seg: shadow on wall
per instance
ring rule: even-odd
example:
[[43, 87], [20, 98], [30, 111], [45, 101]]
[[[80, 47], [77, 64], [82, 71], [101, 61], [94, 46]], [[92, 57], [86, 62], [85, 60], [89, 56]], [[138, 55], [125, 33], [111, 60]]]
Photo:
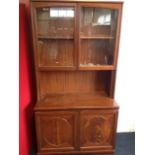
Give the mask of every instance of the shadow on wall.
[[31, 151], [34, 144], [34, 128], [33, 109], [36, 97], [35, 90], [34, 74], [33, 63], [32, 58], [33, 58], [31, 45], [30, 28], [30, 18], [28, 9], [26, 9], [25, 4], [21, 3], [19, 5], [19, 154], [22, 155], [27, 155]]

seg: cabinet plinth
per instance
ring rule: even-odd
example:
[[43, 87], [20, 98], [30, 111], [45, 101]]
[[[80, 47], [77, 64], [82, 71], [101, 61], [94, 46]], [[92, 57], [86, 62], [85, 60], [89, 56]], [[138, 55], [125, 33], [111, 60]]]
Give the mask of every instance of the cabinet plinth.
[[118, 111], [119, 107], [114, 99], [115, 79], [117, 68], [117, 62], [119, 43], [122, 8], [122, 2], [113, 2], [81, 0], [58, 0], [57, 2], [52, 0], [31, 0], [31, 12], [33, 45], [36, 79], [37, 101], [34, 109], [35, 117], [37, 149], [37, 155], [59, 155], [63, 154], [70, 155], [74, 154], [93, 155], [114, 155], [115, 149], [115, 139], [117, 124]]

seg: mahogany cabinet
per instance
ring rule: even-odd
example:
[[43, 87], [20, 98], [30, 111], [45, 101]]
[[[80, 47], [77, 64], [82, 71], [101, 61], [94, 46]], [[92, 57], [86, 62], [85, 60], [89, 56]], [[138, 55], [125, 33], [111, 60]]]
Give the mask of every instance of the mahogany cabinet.
[[119, 43], [122, 8], [122, 2], [107, 2], [100, 0], [96, 1], [90, 0], [31, 0], [31, 13], [33, 46], [36, 78], [37, 101], [34, 110], [35, 115], [37, 146], [37, 154], [40, 155], [75, 154], [110, 155], [114, 155], [115, 149], [115, 139], [117, 124], [118, 110], [119, 108], [114, 99], [115, 80], [117, 68], [117, 63]]

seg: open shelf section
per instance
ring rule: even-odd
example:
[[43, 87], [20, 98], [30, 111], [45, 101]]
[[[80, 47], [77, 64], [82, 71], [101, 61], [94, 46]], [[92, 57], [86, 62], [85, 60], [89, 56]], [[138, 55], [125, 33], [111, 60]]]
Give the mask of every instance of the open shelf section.
[[102, 109], [118, 109], [118, 106], [116, 102], [112, 99], [103, 95], [103, 92], [98, 92], [100, 93], [84, 93], [62, 94], [58, 94], [48, 95], [44, 97], [40, 102], [39, 100], [39, 104], [36, 104], [35, 110], [55, 110], [60, 109], [64, 110], [75, 109], [95, 109], [93, 108]]
[[73, 36], [44, 36], [38, 35], [38, 39], [74, 39]]
[[101, 36], [97, 35], [95, 36], [80, 36], [80, 39], [114, 39], [114, 37], [110, 36]]

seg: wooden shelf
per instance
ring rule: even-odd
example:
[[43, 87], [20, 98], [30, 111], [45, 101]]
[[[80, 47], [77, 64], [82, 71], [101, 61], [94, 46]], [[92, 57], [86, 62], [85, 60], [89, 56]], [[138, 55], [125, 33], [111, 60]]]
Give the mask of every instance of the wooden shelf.
[[[37, 70], [42, 71], [52, 71], [55, 70], [53, 71], [60, 70], [75, 70], [78, 68], [75, 66], [41, 66], [37, 68], [39, 69]], [[89, 66], [85, 65], [87, 66], [79, 66], [79, 70], [91, 71], [92, 70], [115, 70], [116, 69], [115, 66], [110, 65], [96, 66]]]
[[74, 39], [73, 36], [42, 36], [38, 35], [38, 39]]
[[42, 71], [50, 71], [55, 70], [53, 71], [58, 70], [74, 70], [77, 68], [74, 66], [41, 66], [37, 68], [39, 69], [37, 70]]
[[94, 66], [96, 65], [92, 66], [84, 65], [80, 65], [79, 68], [79, 70], [115, 70], [116, 69], [115, 66], [111, 65], [104, 65], [96, 66], [98, 65]]
[[110, 36], [80, 36], [80, 39], [114, 39], [114, 37]]
[[64, 110], [75, 109], [95, 109], [93, 108], [102, 109], [118, 109], [118, 106], [116, 102], [112, 99], [108, 97], [104, 96], [104, 92], [99, 92], [97, 93], [84, 93], [66, 94], [57, 94], [49, 95], [45, 96], [42, 100], [38, 102], [40, 104], [36, 104], [35, 108], [36, 112], [38, 110], [55, 110], [60, 109]]

